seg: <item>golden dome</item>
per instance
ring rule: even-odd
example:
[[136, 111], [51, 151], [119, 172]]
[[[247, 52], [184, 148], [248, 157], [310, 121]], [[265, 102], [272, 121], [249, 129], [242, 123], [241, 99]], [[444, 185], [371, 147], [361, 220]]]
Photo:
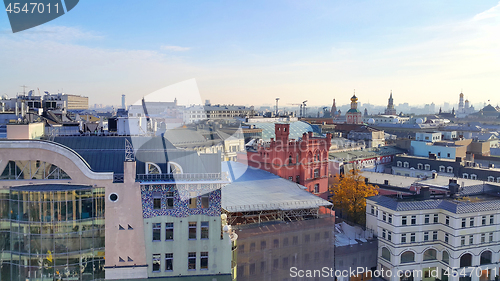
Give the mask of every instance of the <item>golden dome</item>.
[[357, 102], [358, 100], [358, 99], [354, 94], [351, 99], [351, 102]]

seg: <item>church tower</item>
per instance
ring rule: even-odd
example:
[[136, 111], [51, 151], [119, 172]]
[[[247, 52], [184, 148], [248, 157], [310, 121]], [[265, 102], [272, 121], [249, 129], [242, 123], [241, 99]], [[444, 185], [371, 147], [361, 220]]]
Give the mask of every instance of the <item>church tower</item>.
[[461, 112], [464, 108], [464, 94], [461, 92], [459, 96], [459, 100], [458, 111]]
[[385, 114], [388, 115], [396, 115], [396, 109], [394, 107], [392, 93], [392, 89], [390, 95], [390, 96], [388, 100], [388, 105], [385, 111]]
[[334, 117], [336, 116], [337, 112], [336, 103], [334, 98], [333, 100], [333, 104], [331, 108], [331, 116]]
[[346, 123], [349, 124], [362, 124], [362, 118], [361, 113], [357, 108], [357, 103], [358, 99], [354, 94], [351, 99], [351, 107], [346, 114]]

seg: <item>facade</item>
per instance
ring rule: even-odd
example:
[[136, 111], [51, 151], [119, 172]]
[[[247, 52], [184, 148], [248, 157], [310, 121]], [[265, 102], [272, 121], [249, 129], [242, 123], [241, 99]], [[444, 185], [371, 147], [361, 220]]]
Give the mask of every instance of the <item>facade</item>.
[[253, 106], [251, 107], [240, 106], [230, 105], [221, 105], [217, 104], [217, 105], [206, 104], [204, 107], [205, 112], [208, 119], [232, 119], [240, 117], [243, 118], [247, 116], [254, 116], [254, 110]]
[[[367, 205], [366, 214], [367, 228], [372, 230], [379, 238], [378, 253], [378, 269], [391, 270], [393, 275], [384, 279], [393, 281], [406, 280], [494, 280], [498, 274], [498, 261], [500, 257], [500, 234], [498, 230], [500, 202], [500, 198], [493, 195], [500, 191], [500, 186], [493, 184], [483, 184], [479, 182], [475, 185], [459, 188], [454, 181], [450, 179], [450, 187], [442, 186], [449, 191], [438, 195], [430, 195], [429, 190], [420, 189], [420, 194], [400, 199], [388, 196], [378, 196], [367, 198]], [[464, 274], [459, 277], [446, 276], [447, 271], [451, 273], [449, 268], [455, 268], [457, 272]], [[400, 278], [396, 275], [396, 271], [407, 272], [407, 277]]]
[[358, 108], [357, 110], [358, 103], [357, 105], [358, 99], [354, 94], [353, 97], [351, 99], [351, 109], [348, 110], [346, 114], [346, 123], [349, 124], [361, 124], [362, 122], [362, 115]]
[[248, 149], [246, 154], [238, 154], [238, 161], [246, 163], [250, 166], [262, 169], [305, 186], [308, 191], [316, 194], [325, 198], [328, 194], [328, 153], [331, 143], [331, 135], [329, 134], [325, 137], [313, 137], [311, 131], [307, 134], [304, 133], [301, 139], [297, 141], [289, 139], [290, 128], [290, 124], [275, 124], [275, 132], [276, 140], [271, 137], [271, 142], [257, 145], [257, 147]]
[[56, 137], [55, 142], [35, 140], [9, 140], [0, 142], [0, 163], [2, 186], [0, 204], [1, 209], [2, 258], [1, 280], [100, 280], [104, 279], [127, 280], [141, 280], [172, 277], [190, 280], [213, 278], [220, 280], [231, 280], [234, 268], [232, 249], [236, 244], [236, 236], [221, 215], [221, 186], [227, 183], [220, 171], [220, 155], [199, 155], [195, 152], [177, 150], [173, 145], [159, 138], [127, 137]]

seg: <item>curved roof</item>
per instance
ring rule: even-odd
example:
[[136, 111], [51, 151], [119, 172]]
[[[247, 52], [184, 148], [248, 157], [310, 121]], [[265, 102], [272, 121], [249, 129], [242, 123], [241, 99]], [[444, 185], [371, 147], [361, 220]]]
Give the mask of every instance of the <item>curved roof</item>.
[[346, 112], [349, 113], [359, 113], [361, 112], [357, 109], [350, 109]]

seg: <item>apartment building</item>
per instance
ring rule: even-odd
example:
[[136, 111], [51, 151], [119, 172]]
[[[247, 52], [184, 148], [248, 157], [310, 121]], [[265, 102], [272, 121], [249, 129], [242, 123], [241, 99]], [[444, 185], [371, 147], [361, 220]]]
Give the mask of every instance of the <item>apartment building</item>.
[[[442, 186], [442, 190], [449, 189], [445, 194], [431, 194], [428, 188], [422, 187], [418, 195], [404, 197], [398, 196], [376, 196], [367, 198], [366, 213], [367, 228], [372, 230], [379, 237], [378, 254], [378, 269], [390, 270], [394, 275], [385, 279], [393, 281], [400, 280], [447, 280], [495, 280], [499, 274], [500, 246], [500, 198], [498, 194], [500, 190], [500, 185], [493, 183], [484, 184], [480, 182], [462, 188], [452, 178], [448, 187]], [[450, 268], [456, 268], [463, 276], [453, 277], [446, 275]], [[406, 277], [395, 276], [398, 270], [408, 273]]]

